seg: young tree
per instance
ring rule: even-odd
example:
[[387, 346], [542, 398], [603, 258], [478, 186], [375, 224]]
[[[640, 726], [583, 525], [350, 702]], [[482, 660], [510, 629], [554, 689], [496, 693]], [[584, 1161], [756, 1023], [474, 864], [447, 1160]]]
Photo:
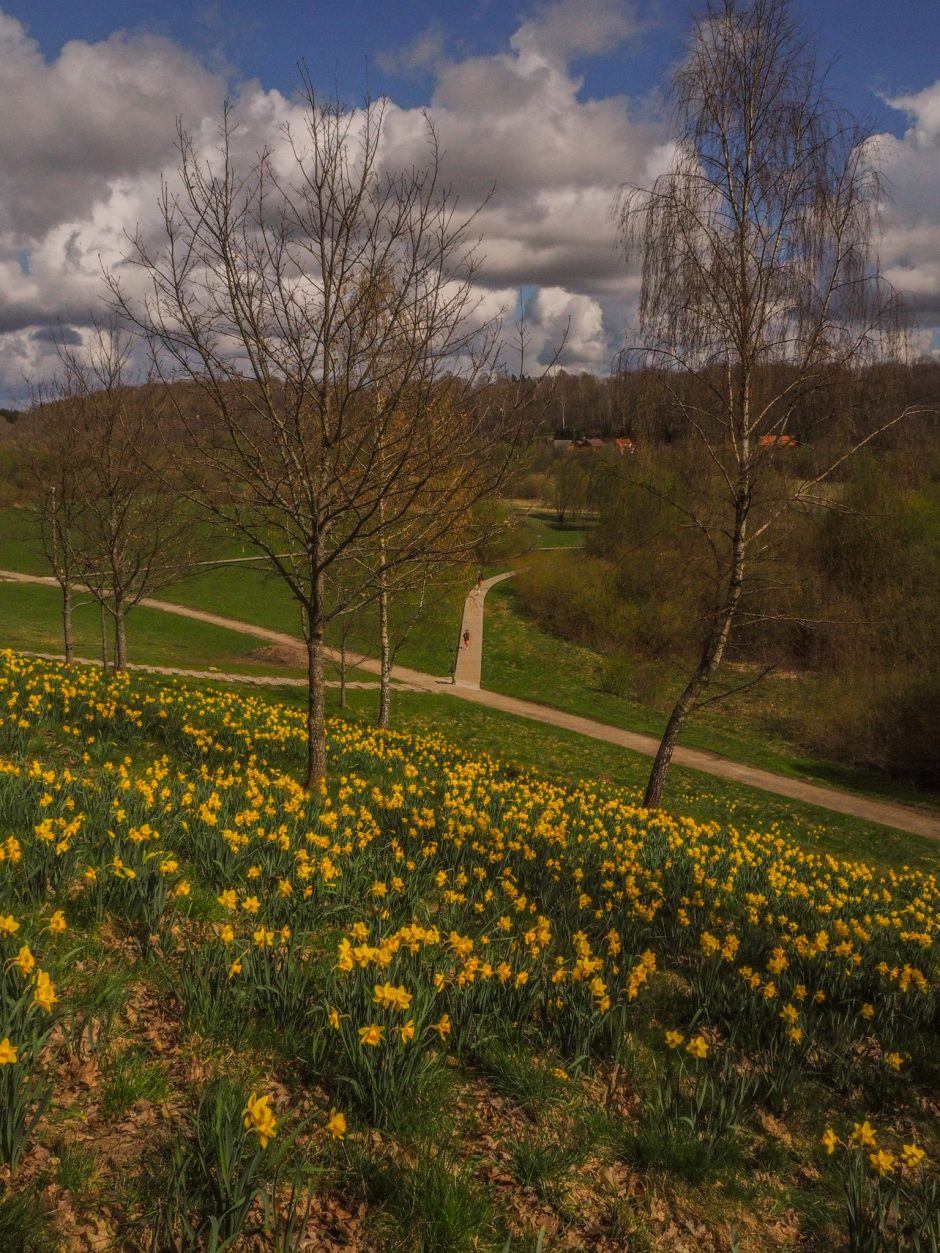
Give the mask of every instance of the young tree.
[[464, 214], [440, 180], [437, 142], [429, 123], [427, 168], [383, 172], [380, 159], [385, 110], [371, 103], [353, 113], [317, 98], [307, 83], [302, 128], [284, 127], [275, 149], [263, 151], [240, 168], [231, 111], [222, 121], [216, 160], [204, 161], [190, 135], [180, 132], [180, 194], [163, 191], [163, 245], [155, 250], [139, 237], [128, 260], [143, 269], [148, 294], [138, 303], [112, 279], [116, 305], [148, 338], [163, 377], [189, 378], [202, 397], [198, 413], [179, 407], [186, 438], [178, 461], [190, 495], [223, 527], [244, 537], [264, 556], [298, 603], [307, 652], [309, 680], [307, 786], [314, 787], [325, 777], [324, 634], [330, 621], [379, 595], [374, 570], [363, 565], [360, 584], [328, 578], [332, 566], [353, 552], [377, 554], [385, 536], [385, 583], [420, 556], [444, 560], [452, 548], [453, 525], [498, 484], [520, 429], [517, 411], [486, 404], [482, 395], [495, 373], [496, 326], [480, 322], [472, 212]]
[[825, 98], [814, 60], [791, 20], [788, 0], [709, 0], [705, 13], [695, 24], [688, 53], [672, 77], [677, 133], [671, 167], [648, 188], [627, 187], [620, 202], [621, 236], [628, 258], [642, 258], [642, 284], [638, 318], [644, 360], [658, 367], [690, 434], [699, 441], [707, 468], [722, 484], [724, 505], [719, 516], [685, 511], [712, 554], [712, 595], [698, 662], [671, 711], [648, 783], [644, 804], [657, 807], [676, 742], [686, 717], [702, 701], [725, 655], [735, 620], [748, 612], [742, 603], [755, 559], [767, 548], [773, 526], [793, 499], [806, 495], [859, 447], [909, 411], [896, 412], [854, 444], [848, 441], [790, 493], [780, 493], [781, 476], [765, 474], [773, 453], [812, 393], [823, 392], [846, 371], [889, 354], [898, 346], [894, 297], [880, 277], [872, 240], [880, 190], [871, 138]]
[[74, 657], [73, 626], [74, 590], [79, 577], [79, 564], [75, 555], [75, 544], [83, 506], [82, 480], [87, 453], [74, 410], [67, 396], [57, 400], [45, 396], [39, 387], [33, 397], [35, 428], [25, 450], [26, 477], [38, 518], [40, 543], [50, 570], [60, 589], [65, 665], [71, 665]]
[[114, 623], [114, 669], [123, 670], [127, 663], [126, 616], [148, 595], [181, 579], [191, 565], [192, 519], [185, 514], [181, 498], [169, 490], [157, 466], [161, 455], [154, 388], [131, 385], [129, 366], [131, 340], [113, 328], [96, 328], [82, 348], [62, 345], [58, 351], [63, 373], [52, 389], [57, 399], [45, 418], [45, 455], [37, 463], [46, 554], [55, 553], [54, 568], [67, 606], [73, 579], [87, 589]]

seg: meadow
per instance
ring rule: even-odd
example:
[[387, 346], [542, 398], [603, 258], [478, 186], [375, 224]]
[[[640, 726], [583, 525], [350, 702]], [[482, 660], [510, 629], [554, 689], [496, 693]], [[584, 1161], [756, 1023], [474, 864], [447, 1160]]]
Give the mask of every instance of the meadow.
[[770, 824], [649, 813], [615, 783], [558, 780], [435, 734], [380, 733], [352, 719], [330, 722], [330, 779], [312, 796], [297, 784], [304, 741], [300, 708], [242, 693], [42, 662], [0, 654], [0, 1159], [2, 1248], [278, 1249], [935, 1249], [940, 1238], [938, 1013], [940, 886], [935, 875], [907, 864], [852, 861]]

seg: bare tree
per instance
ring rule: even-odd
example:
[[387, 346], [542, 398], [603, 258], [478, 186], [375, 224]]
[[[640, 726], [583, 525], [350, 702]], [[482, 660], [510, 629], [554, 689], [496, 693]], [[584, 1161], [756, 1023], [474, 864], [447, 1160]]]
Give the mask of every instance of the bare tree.
[[55, 555], [54, 568], [67, 604], [73, 580], [88, 590], [114, 625], [114, 668], [122, 671], [127, 665], [126, 617], [143, 598], [183, 577], [190, 567], [192, 519], [184, 514], [182, 498], [167, 490], [166, 478], [155, 466], [161, 455], [154, 388], [132, 385], [129, 367], [131, 340], [113, 328], [95, 328], [86, 346], [58, 348], [63, 373], [52, 389], [58, 398], [46, 419], [46, 443], [56, 440], [57, 450], [36, 465], [42, 484], [44, 547]]
[[32, 397], [35, 426], [25, 450], [26, 475], [38, 518], [40, 543], [50, 571], [60, 588], [64, 654], [66, 665], [71, 665], [74, 657], [73, 623], [74, 593], [80, 567], [73, 552], [83, 506], [82, 481], [87, 450], [83, 441], [76, 413], [67, 396], [57, 398], [38, 386]]
[[861, 446], [910, 411], [898, 411], [857, 442], [844, 444], [790, 492], [781, 491], [782, 476], [764, 473], [810, 395], [823, 391], [846, 371], [888, 355], [898, 347], [898, 319], [893, 294], [880, 277], [872, 239], [880, 192], [871, 137], [826, 100], [812, 54], [795, 29], [787, 0], [709, 0], [704, 16], [695, 23], [688, 52], [672, 77], [677, 136], [671, 167], [648, 188], [627, 187], [620, 202], [621, 235], [628, 259], [642, 259], [642, 285], [638, 321], [644, 359], [657, 367], [690, 434], [700, 442], [705, 467], [722, 484], [724, 505], [717, 516], [685, 508], [687, 524], [699, 533], [711, 554], [713, 591], [698, 661], [669, 716], [646, 790], [645, 805], [659, 805], [666, 773], [684, 720], [702, 701], [725, 655], [735, 620], [746, 612], [747, 580], [755, 562], [767, 549], [775, 523], [794, 499], [806, 496]]
[[482, 396], [495, 371], [496, 326], [481, 323], [476, 288], [475, 212], [464, 213], [439, 179], [439, 152], [429, 124], [426, 168], [383, 173], [379, 159], [385, 111], [379, 103], [348, 113], [337, 101], [321, 102], [306, 83], [303, 126], [283, 129], [276, 151], [265, 150], [239, 168], [233, 115], [226, 111], [214, 160], [204, 161], [190, 136], [180, 131], [180, 194], [162, 194], [164, 241], [156, 250], [137, 237], [129, 261], [144, 270], [148, 294], [138, 303], [113, 279], [116, 305], [148, 338], [163, 377], [191, 379], [202, 397], [198, 415], [179, 407], [187, 443], [179, 462], [189, 493], [219, 525], [246, 538], [285, 582], [299, 606], [309, 665], [307, 785], [314, 788], [325, 776], [324, 632], [331, 620], [378, 596], [376, 575], [363, 564], [360, 583], [327, 578], [333, 565], [355, 552], [376, 554], [385, 538], [385, 585], [419, 556], [444, 560], [452, 550], [453, 524], [497, 485], [520, 429], [517, 414], [485, 404]]

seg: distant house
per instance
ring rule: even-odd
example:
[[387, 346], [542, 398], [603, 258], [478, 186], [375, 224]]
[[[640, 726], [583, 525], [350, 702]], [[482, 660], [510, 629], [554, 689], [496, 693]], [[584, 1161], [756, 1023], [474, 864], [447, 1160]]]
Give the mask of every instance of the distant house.
[[778, 434], [767, 434], [759, 437], [758, 445], [762, 447], [791, 448], [798, 447], [798, 442], [795, 436], [785, 433]]

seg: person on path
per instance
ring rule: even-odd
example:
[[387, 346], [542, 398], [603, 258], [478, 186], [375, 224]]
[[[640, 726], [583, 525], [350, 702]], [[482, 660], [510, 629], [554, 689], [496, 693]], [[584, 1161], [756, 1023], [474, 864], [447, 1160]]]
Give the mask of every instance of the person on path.
[[468, 629], [463, 632], [463, 643], [465, 648], [469, 647], [470, 637], [470, 633]]

